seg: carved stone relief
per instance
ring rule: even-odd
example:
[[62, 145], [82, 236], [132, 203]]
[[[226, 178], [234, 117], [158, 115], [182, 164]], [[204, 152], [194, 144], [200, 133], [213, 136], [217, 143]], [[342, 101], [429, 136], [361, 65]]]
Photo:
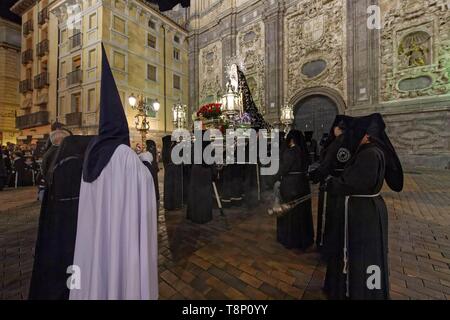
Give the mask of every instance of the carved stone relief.
[[265, 93], [264, 89], [265, 81], [265, 54], [264, 49], [265, 41], [264, 24], [263, 22], [259, 22], [244, 29], [239, 32], [237, 38], [237, 45], [238, 55], [244, 60], [245, 72], [247, 80], [252, 82], [249, 86], [255, 103], [260, 110], [265, 111], [264, 101]]
[[221, 82], [222, 78], [222, 43], [218, 41], [200, 50], [199, 57], [200, 66], [199, 64], [200, 102], [201, 104], [208, 102], [214, 102], [222, 92]]
[[343, 0], [310, 0], [288, 8], [285, 19], [285, 73], [285, 83], [286, 101], [290, 100], [296, 93], [307, 88], [322, 86], [327, 86], [336, 90], [344, 97], [344, 84], [343, 63], [342, 58], [344, 39]]
[[450, 85], [449, 81], [450, 75], [450, 10], [442, 0], [429, 0], [419, 1], [405, 0], [398, 2], [387, 10], [381, 35], [381, 88], [380, 97], [382, 101], [388, 101], [427, 96], [450, 94]]

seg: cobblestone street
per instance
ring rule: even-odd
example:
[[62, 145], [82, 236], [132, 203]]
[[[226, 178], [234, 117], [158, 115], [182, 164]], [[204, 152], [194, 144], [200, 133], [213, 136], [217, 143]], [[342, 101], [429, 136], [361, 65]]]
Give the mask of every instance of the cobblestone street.
[[[276, 242], [275, 236], [276, 220], [266, 214], [267, 204], [249, 210], [235, 209], [227, 210], [224, 218], [216, 211], [212, 223], [199, 226], [186, 221], [183, 212], [159, 212], [159, 249], [160, 299], [324, 299], [321, 288], [325, 272], [325, 265], [314, 250], [303, 252], [286, 249]], [[399, 194], [387, 191], [382, 194], [388, 206], [390, 219], [389, 232], [391, 295], [393, 299], [450, 299], [450, 172], [421, 171], [405, 174], [405, 190]], [[32, 267], [33, 254], [39, 214], [39, 204], [35, 200], [35, 188], [0, 191], [0, 299], [26, 299]]]

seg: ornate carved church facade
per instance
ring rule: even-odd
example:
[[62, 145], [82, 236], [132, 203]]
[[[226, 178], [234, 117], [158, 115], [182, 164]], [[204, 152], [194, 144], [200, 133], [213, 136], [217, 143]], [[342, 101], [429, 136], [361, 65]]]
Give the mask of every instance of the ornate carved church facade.
[[[215, 100], [222, 94], [225, 82], [224, 69], [230, 57], [237, 56], [242, 60], [252, 94], [261, 112], [272, 122], [278, 122], [280, 107], [287, 103], [294, 105], [297, 127], [303, 130], [314, 130], [317, 138], [328, 129], [335, 114], [361, 115], [376, 112], [382, 113], [385, 117], [390, 135], [406, 166], [422, 166], [440, 168], [450, 168], [450, 1], [445, 0], [191, 0], [189, 31], [190, 105], [194, 110], [204, 102]], [[368, 22], [374, 5], [381, 9], [381, 29], [368, 28]]]

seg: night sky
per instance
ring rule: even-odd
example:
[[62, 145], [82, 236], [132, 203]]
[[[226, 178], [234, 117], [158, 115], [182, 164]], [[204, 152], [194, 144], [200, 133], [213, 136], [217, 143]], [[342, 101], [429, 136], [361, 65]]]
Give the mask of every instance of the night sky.
[[16, 15], [10, 11], [10, 7], [12, 7], [17, 0], [0, 0], [0, 15], [1, 17], [6, 19], [17, 23], [21, 23], [21, 18]]
[[[13, 21], [17, 23], [21, 23], [21, 19], [9, 10], [17, 0], [0, 0], [0, 16], [11, 21]], [[180, 3], [185, 7], [189, 6], [190, 2], [190, 0], [149, 0], [149, 2], [153, 2], [158, 4], [159, 6], [161, 11], [169, 10], [175, 6], [176, 4]]]
[[175, 6], [176, 4], [181, 3], [183, 7], [185, 7], [189, 6], [190, 2], [190, 0], [152, 0], [149, 2], [157, 3], [159, 6], [161, 11], [169, 10]]

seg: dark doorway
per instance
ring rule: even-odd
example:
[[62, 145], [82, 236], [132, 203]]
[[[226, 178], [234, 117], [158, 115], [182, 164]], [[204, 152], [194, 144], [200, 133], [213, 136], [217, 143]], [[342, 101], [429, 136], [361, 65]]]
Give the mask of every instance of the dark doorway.
[[312, 95], [303, 99], [294, 106], [295, 118], [295, 128], [302, 131], [314, 131], [314, 138], [319, 141], [324, 133], [328, 133], [338, 112], [338, 109], [335, 102], [327, 96], [321, 95]]

